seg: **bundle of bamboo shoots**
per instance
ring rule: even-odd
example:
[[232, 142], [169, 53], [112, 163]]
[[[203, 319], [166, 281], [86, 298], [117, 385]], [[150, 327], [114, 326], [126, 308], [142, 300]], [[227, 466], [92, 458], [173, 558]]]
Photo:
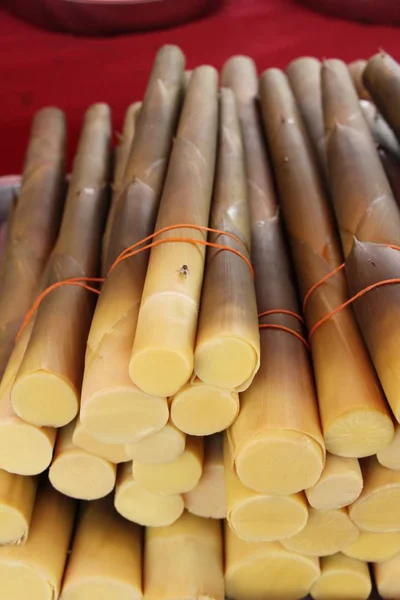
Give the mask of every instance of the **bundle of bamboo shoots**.
[[[305, 306], [305, 314], [308, 327], [311, 332], [318, 321], [348, 299], [346, 280], [343, 273], [338, 273], [326, 283], [318, 285], [323, 279], [342, 263], [342, 259], [331, 210], [299, 112], [285, 75], [276, 69], [270, 69], [262, 76], [260, 84], [261, 102], [265, 126], [276, 174], [282, 207], [303, 300], [308, 300]], [[392, 440], [394, 432], [390, 414], [351, 310], [347, 308], [320, 326], [311, 339], [311, 349], [316, 380], [321, 420], [326, 448], [332, 453], [346, 457], [359, 457], [371, 455], [385, 448]]]
[[371, 579], [367, 563], [348, 557], [340, 553], [338, 553], [333, 556], [322, 557], [320, 563], [321, 572], [320, 576], [311, 589], [311, 595], [314, 600], [338, 600], [342, 598], [348, 600], [368, 600], [372, 589]]

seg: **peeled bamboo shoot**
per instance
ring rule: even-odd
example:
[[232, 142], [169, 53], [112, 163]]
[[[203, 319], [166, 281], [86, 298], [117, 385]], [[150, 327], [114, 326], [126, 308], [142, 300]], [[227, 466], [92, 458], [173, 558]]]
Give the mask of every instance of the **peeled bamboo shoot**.
[[204, 460], [201, 478], [195, 488], [184, 495], [185, 508], [191, 513], [198, 516], [208, 518], [222, 519], [226, 517], [226, 500], [222, 436], [217, 434], [204, 438]]
[[11, 474], [3, 470], [0, 470], [0, 545], [17, 544], [23, 543], [27, 540], [36, 495], [37, 483], [37, 478], [29, 477], [24, 477], [20, 475]]
[[[260, 86], [261, 102], [266, 131], [275, 168], [283, 212], [303, 300], [314, 285], [342, 263], [342, 257], [335, 229], [334, 219], [299, 112], [285, 75], [277, 69], [269, 69], [262, 76]], [[389, 444], [394, 433], [390, 414], [350, 307], [337, 314], [317, 330], [310, 341], [324, 438], [327, 450], [334, 454], [347, 457], [363, 457], [378, 452]], [[343, 272], [339, 272], [326, 283], [315, 289], [305, 308], [306, 321], [309, 329], [348, 298], [346, 281]]]
[[370, 59], [364, 72], [363, 81], [373, 100], [384, 117], [396, 134], [400, 141], [400, 119], [399, 115], [400, 97], [400, 64], [382, 50], [381, 52]]
[[9, 223], [0, 272], [0, 378], [4, 372], [13, 347], [18, 330], [33, 299], [41, 275], [58, 233], [64, 202], [65, 176], [66, 126], [64, 114], [60, 110], [53, 108], [45, 108], [38, 112], [33, 121], [30, 140], [27, 151], [19, 196], [13, 211], [13, 218]]
[[[103, 441], [111, 443], [131, 443], [155, 433], [164, 427], [169, 415], [167, 399], [163, 397], [151, 398], [134, 385], [129, 376], [129, 363], [136, 327], [149, 255], [147, 251], [120, 262], [111, 272], [103, 285], [88, 338], [82, 394], [80, 419], [88, 431]], [[134, 139], [118, 197], [114, 201], [107, 228], [110, 237], [104, 267], [107, 272], [122, 251], [153, 233], [155, 223], [183, 93], [183, 72], [185, 59], [181, 51], [175, 46], [164, 46], [157, 54], [136, 125]]]
[[309, 510], [309, 517], [306, 525], [301, 532], [289, 539], [282, 540], [282, 544], [288, 549], [298, 553], [310, 556], [325, 556], [332, 555], [340, 551], [346, 546], [356, 540], [359, 534], [358, 530], [349, 518], [347, 510], [345, 508], [334, 510], [318, 510], [311, 508]]
[[371, 457], [362, 462], [362, 470], [364, 482], [364, 487], [362, 493], [356, 502], [349, 507], [349, 515], [352, 520], [360, 530], [372, 532], [393, 532], [400, 531], [400, 471], [396, 471], [388, 469], [380, 464], [375, 457]]
[[[33, 328], [26, 351], [13, 386], [11, 398], [15, 412], [26, 421], [41, 426], [61, 427], [73, 420], [79, 409], [80, 394], [85, 347], [94, 305], [94, 294], [74, 285], [66, 285], [53, 290], [38, 307]], [[101, 240], [107, 202], [107, 183], [109, 167], [110, 117], [109, 106], [102, 104], [93, 106], [87, 111], [77, 154], [75, 160], [59, 236], [49, 261], [47, 285], [75, 277], [96, 277], [100, 258]]]
[[111, 492], [114, 487], [116, 478], [116, 465], [102, 458], [75, 446], [73, 442], [73, 435], [76, 423], [73, 421], [59, 431], [53, 460], [49, 470], [49, 478], [53, 486], [60, 492], [73, 498], [84, 500], [93, 500], [104, 497]]
[[[312, 485], [318, 480], [323, 467], [325, 450], [321, 432], [312, 373], [308, 354], [302, 343], [288, 332], [261, 328], [261, 367], [251, 387], [241, 395], [241, 412], [228, 433], [235, 470], [245, 485], [264, 494], [292, 494]], [[254, 266], [258, 307], [259, 312], [279, 311], [261, 318], [261, 324], [291, 328], [299, 335], [303, 334], [301, 323], [284, 311], [299, 312], [293, 276], [285, 244], [269, 161], [259, 115], [255, 104], [258, 91], [258, 80], [254, 63], [247, 57], [234, 57], [224, 67], [222, 75], [223, 83], [233, 89], [237, 97], [245, 151], [252, 229], [252, 261]], [[290, 377], [283, 377], [283, 373], [290, 373]]]
[[371, 579], [367, 563], [346, 556], [340, 553], [333, 556], [322, 557], [320, 562], [321, 570], [321, 575], [311, 589], [311, 595], [314, 600], [368, 600], [372, 589]]
[[397, 600], [400, 596], [400, 553], [398, 555], [387, 561], [373, 565], [374, 576], [379, 594], [384, 600]]
[[354, 458], [345, 458], [336, 456], [328, 453], [326, 457], [326, 461], [324, 469], [318, 482], [312, 487], [306, 490], [307, 500], [312, 507], [319, 510], [331, 510], [341, 508], [347, 506], [355, 501], [361, 493], [363, 486], [362, 474], [358, 460]]
[[59, 597], [62, 579], [74, 522], [75, 502], [54, 490], [50, 484], [46, 484], [38, 493], [35, 505], [28, 539], [24, 545], [0, 547], [0, 570], [1, 594], [4, 599], [15, 600], [26, 598], [30, 600], [54, 600]]
[[345, 555], [367, 562], [381, 562], [389, 559], [400, 553], [400, 532], [388, 532], [384, 533], [359, 531], [359, 536], [356, 541], [344, 547], [342, 551]]
[[400, 425], [398, 424], [395, 429], [395, 434], [391, 444], [381, 451], [377, 453], [377, 458], [380, 463], [385, 467], [391, 469], [400, 470]]
[[142, 598], [142, 535], [139, 527], [122, 519], [115, 511], [110, 497], [83, 505], [74, 537], [71, 554], [65, 574], [62, 592], [62, 600], [137, 600]]
[[200, 479], [202, 473], [204, 445], [202, 437], [193, 437], [189, 436], [186, 441], [185, 451], [176, 459], [165, 463], [153, 464], [146, 464], [133, 461], [132, 468], [133, 475], [137, 482], [149, 491], [162, 495], [174, 495], [188, 492], [196, 487]]
[[[227, 251], [221, 251], [217, 248], [208, 248], [194, 358], [194, 370], [198, 378], [207, 384], [221, 388], [242, 391], [249, 387], [260, 365], [260, 345], [255, 288], [253, 279], [249, 268], [242, 258]], [[235, 96], [231, 89], [222, 88], [220, 95], [220, 129], [215, 188], [210, 223], [211, 227], [234, 235], [240, 242], [221, 234], [210, 232], [209, 242], [225, 245], [241, 253], [250, 260], [251, 236], [243, 146]]]
[[186, 434], [179, 430], [172, 422], [168, 422], [160, 431], [152, 435], [132, 444], [126, 444], [126, 451], [129, 457], [135, 461], [147, 464], [151, 464], [164, 463], [178, 459], [184, 451], [186, 442]]
[[[129, 369], [131, 378], [142, 391], [155, 396], [172, 396], [189, 380], [193, 370], [195, 340], [205, 259], [205, 246], [192, 243], [168, 242], [152, 249], [144, 287]], [[208, 226], [209, 214], [213, 183], [216, 152], [218, 108], [217, 94], [218, 74], [212, 67], [204, 66], [194, 70], [189, 83], [170, 160], [155, 230], [179, 224]], [[170, 230], [158, 236], [158, 240], [173, 238], [193, 239], [204, 241], [207, 236], [202, 230], [184, 228]]]
[[305, 556], [289, 551], [277, 542], [260, 542], [252, 543], [244, 541], [234, 534], [225, 522], [225, 585], [227, 597], [233, 600], [264, 600], [268, 598], [287, 600], [298, 600], [306, 595], [320, 575], [320, 571], [318, 558]]
[[186, 512], [170, 527], [146, 528], [144, 567], [144, 594], [147, 600], [195, 600], [203, 598], [209, 600], [224, 600], [223, 554], [221, 525], [219, 521], [211, 519], [203, 519]]
[[137, 482], [133, 477], [131, 464], [127, 463], [119, 467], [114, 502], [116, 510], [126, 519], [147, 527], [159, 527], [171, 525], [180, 517], [184, 509], [184, 502], [181, 495], [176, 495], [162, 496], [149, 491]]
[[274, 541], [292, 537], [302, 530], [305, 526], [308, 518], [308, 509], [306, 499], [303, 493], [287, 496], [273, 496], [258, 493], [244, 486], [232, 468], [228, 442], [225, 441], [224, 448], [227, 518], [230, 528], [241, 538], [250, 542]]
[[124, 444], [109, 444], [102, 442], [94, 437], [88, 432], [85, 429], [81, 422], [77, 419], [72, 438], [73, 444], [77, 447], [102, 458], [112, 463], [117, 464], [129, 461], [130, 457], [126, 451]]

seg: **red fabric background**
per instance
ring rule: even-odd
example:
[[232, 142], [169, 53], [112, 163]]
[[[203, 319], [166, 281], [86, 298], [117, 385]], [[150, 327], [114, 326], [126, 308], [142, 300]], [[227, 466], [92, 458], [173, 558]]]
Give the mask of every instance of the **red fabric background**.
[[256, 61], [260, 71], [271, 66], [285, 67], [289, 61], [301, 55], [313, 55], [320, 58], [336, 56], [348, 61], [369, 56], [381, 47], [400, 60], [400, 29], [372, 26], [339, 20], [319, 14], [293, 0], [225, 0], [223, 7], [215, 13], [197, 21], [171, 29], [104, 39], [82, 38], [43, 31], [19, 20], [0, 9], [0, 70], [2, 77], [0, 100], [0, 174], [19, 173], [21, 169], [32, 116], [37, 109], [46, 105], [55, 105], [65, 110], [68, 118], [70, 156], [74, 150], [83, 114], [89, 103], [107, 101], [112, 107], [115, 131], [119, 131], [124, 111], [128, 104], [141, 98], [156, 49], [163, 43], [176, 43], [186, 52], [188, 69], [202, 63], [210, 63], [219, 68], [229, 56], [239, 53], [251, 55]]

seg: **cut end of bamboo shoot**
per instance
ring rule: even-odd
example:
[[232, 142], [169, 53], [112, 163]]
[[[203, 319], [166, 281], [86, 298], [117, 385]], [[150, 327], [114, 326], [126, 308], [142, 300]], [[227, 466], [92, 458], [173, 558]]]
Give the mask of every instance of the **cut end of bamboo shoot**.
[[17, 378], [11, 393], [11, 401], [16, 414], [25, 421], [40, 426], [61, 427], [72, 421], [78, 412], [79, 404], [77, 393], [68, 382], [60, 377], [46, 371], [40, 370]]
[[307, 524], [301, 532], [289, 539], [282, 540], [282, 544], [288, 549], [308, 556], [325, 556], [332, 555], [340, 551], [346, 546], [356, 540], [359, 534], [358, 530], [349, 517], [346, 509], [342, 509], [327, 511], [320, 511], [310, 508]]
[[37, 478], [29, 477], [25, 477], [18, 475], [12, 474], [0, 469], [0, 545], [19, 544], [25, 542], [27, 538], [36, 494], [37, 482]]
[[350, 457], [361, 458], [373, 455], [379, 452], [388, 446], [392, 442], [394, 432], [392, 420], [389, 415], [382, 412], [361, 409], [344, 414], [338, 418], [325, 429], [324, 434], [324, 438], [327, 451], [342, 457]]
[[333, 556], [321, 558], [321, 575], [311, 590], [311, 596], [316, 600], [367, 600], [371, 592], [372, 586], [368, 565], [365, 563], [339, 553]]
[[11, 473], [23, 475], [36, 475], [41, 473], [47, 469], [51, 462], [56, 435], [56, 431], [44, 428], [39, 428], [19, 420], [11, 419], [8, 421], [3, 422], [0, 428], [0, 467]]
[[0, 576], [2, 584], [2, 592], [5, 598], [25, 598], [27, 594], [27, 590], [29, 590], [29, 600], [54, 600], [54, 590], [46, 579], [35, 569], [27, 565], [13, 564], [0, 564]]
[[119, 474], [114, 501], [115, 509], [126, 519], [147, 527], [157, 527], [168, 526], [175, 522], [181, 515], [184, 510], [184, 502], [181, 495], [174, 495], [162, 496], [149, 491], [141, 485], [133, 478], [131, 465], [123, 465], [121, 472]]
[[349, 508], [351, 518], [358, 528], [365, 531], [376, 532], [391, 532], [400, 531], [400, 486], [394, 487], [389, 486], [385, 489], [379, 489], [375, 492], [359, 499]]
[[259, 492], [268, 494], [285, 495], [296, 493], [315, 484], [320, 477], [324, 464], [324, 455], [321, 446], [309, 436], [295, 431], [277, 431], [272, 430], [261, 433], [253, 443], [244, 448], [235, 458], [236, 470], [242, 482], [250, 488]]
[[186, 442], [186, 434], [175, 427], [173, 423], [169, 422], [158, 432], [150, 436], [131, 444], [126, 444], [126, 452], [130, 458], [135, 461], [147, 464], [155, 464], [169, 462], [178, 459], [184, 451]]
[[124, 444], [115, 444], [105, 443], [95, 438], [87, 431], [79, 420], [77, 420], [72, 440], [75, 446], [104, 459], [112, 463], [117, 464], [129, 461], [129, 456], [126, 451]]
[[314, 508], [320, 510], [331, 510], [341, 508], [353, 503], [360, 496], [363, 486], [363, 480], [360, 466], [357, 459], [353, 458], [343, 458], [331, 454], [327, 454], [325, 466], [321, 476], [317, 483], [312, 487], [306, 490], [306, 494], [309, 504]]
[[175, 425], [182, 431], [190, 435], [210, 435], [225, 430], [233, 423], [239, 412], [239, 396], [235, 391], [225, 390], [200, 383], [196, 383], [187, 385], [173, 397], [171, 404], [171, 418]]
[[156, 397], [150, 397], [137, 389], [104, 389], [82, 405], [80, 417], [85, 428], [95, 437], [107, 443], [130, 443], [159, 431], [166, 425], [169, 415], [168, 403], [166, 398]]
[[400, 554], [389, 560], [381, 563], [379, 563], [374, 565], [373, 569], [376, 583], [379, 594], [384, 600], [397, 600], [400, 596]]
[[160, 464], [146, 464], [135, 462], [132, 465], [133, 477], [144, 487], [148, 490], [156, 494], [165, 495], [174, 495], [188, 492], [196, 487], [202, 474], [203, 458], [203, 439], [198, 437], [188, 437], [186, 443], [185, 451], [176, 460]]
[[389, 559], [400, 553], [400, 532], [377, 533], [360, 531], [358, 539], [341, 550], [346, 555], [359, 560], [367, 562], [381, 562]]
[[393, 438], [391, 443], [384, 449], [377, 453], [377, 458], [381, 465], [387, 468], [396, 470], [400, 470], [400, 425], [397, 425], [395, 429], [395, 434]]

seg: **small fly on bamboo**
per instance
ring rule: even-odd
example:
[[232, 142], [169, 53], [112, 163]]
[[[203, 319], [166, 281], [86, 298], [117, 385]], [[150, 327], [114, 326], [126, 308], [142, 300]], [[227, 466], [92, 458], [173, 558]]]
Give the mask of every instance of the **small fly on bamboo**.
[[189, 270], [188, 265], [184, 264], [185, 265], [182, 265], [180, 269], [177, 271], [181, 277], [187, 278], [188, 274], [189, 274]]

